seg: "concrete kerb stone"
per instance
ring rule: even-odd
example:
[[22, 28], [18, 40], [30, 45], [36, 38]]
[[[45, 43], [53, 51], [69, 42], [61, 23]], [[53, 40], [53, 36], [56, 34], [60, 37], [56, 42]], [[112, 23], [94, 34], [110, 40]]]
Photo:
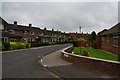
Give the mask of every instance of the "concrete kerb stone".
[[101, 59], [90, 57], [82, 56], [70, 53], [64, 51], [70, 48], [71, 47], [73, 46], [68, 46], [70, 47], [65, 48], [62, 50], [61, 51], [62, 53], [74, 56], [79, 57], [87, 58], [90, 59], [102, 61], [107, 62], [113, 63], [117, 63], [120, 64], [120, 62], [119, 61], [115, 61], [109, 60]]
[[[22, 51], [33, 49], [37, 49], [42, 48], [54, 46], [60, 46], [58, 45], [49, 45], [51, 46], [46, 46], [36, 47], [24, 49], [13, 50], [5, 51], [0, 51], [0, 53], [4, 54], [5, 53], [17, 52]], [[63, 45], [65, 45], [64, 43]]]
[[64, 80], [64, 77], [55, 71], [53, 70], [49, 67], [47, 66], [49, 65], [44, 64], [43, 61], [43, 57], [39, 58], [38, 62], [40, 65], [41, 63], [43, 67], [44, 67], [51, 72], [56, 75], [62, 80]]

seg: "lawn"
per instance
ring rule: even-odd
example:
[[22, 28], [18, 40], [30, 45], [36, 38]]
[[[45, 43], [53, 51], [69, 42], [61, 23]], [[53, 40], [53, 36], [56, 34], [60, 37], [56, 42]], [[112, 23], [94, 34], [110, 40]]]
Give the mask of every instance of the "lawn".
[[83, 51], [89, 52], [91, 53], [87, 56], [91, 57], [103, 59], [109, 60], [118, 61], [118, 57], [116, 56], [114, 56], [106, 52], [102, 51], [98, 49], [88, 48], [74, 48], [73, 51], [75, 54], [82, 55], [83, 53]]

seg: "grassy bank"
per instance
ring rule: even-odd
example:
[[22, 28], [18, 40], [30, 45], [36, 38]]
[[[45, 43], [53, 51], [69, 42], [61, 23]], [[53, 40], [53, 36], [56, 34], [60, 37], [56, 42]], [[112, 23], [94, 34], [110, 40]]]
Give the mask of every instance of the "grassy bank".
[[109, 60], [118, 61], [118, 57], [116, 56], [114, 56], [106, 52], [102, 51], [98, 49], [88, 48], [74, 48], [73, 51], [75, 54], [82, 55], [84, 54], [84, 51], [91, 53], [87, 55], [90, 57], [91, 57], [103, 59]]

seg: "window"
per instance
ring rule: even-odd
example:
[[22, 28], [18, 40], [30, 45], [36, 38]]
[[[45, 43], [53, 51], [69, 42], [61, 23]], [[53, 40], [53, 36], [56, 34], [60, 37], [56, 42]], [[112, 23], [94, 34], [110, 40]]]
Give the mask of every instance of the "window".
[[11, 42], [15, 42], [18, 41], [14, 38], [11, 38], [10, 41]]
[[56, 33], [54, 36], [57, 37]]
[[113, 36], [113, 46], [115, 47], [119, 47], [119, 36]]
[[31, 37], [30, 42], [34, 42], [35, 40], [36, 39], [32, 38]]
[[41, 33], [40, 32], [40, 36], [43, 36], [45, 34]]
[[7, 42], [8, 42], [8, 37], [4, 37], [3, 36], [2, 41]]
[[4, 30], [2, 29], [4, 29], [4, 25], [0, 24], [0, 29]]
[[11, 34], [15, 34], [15, 31], [13, 30], [9, 30], [10, 35]]
[[102, 43], [105, 43], [105, 38], [103, 37], [101, 37]]
[[30, 32], [30, 35], [34, 35], [34, 32]]
[[27, 31], [23, 31], [23, 34], [27, 34]]
[[23, 38], [24, 42], [28, 42], [28, 39], [27, 38]]

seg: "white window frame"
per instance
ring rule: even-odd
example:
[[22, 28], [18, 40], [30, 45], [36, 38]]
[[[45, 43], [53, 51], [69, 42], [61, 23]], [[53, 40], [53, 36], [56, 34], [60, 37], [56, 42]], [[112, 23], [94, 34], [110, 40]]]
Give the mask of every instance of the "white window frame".
[[[3, 41], [5, 42], [8, 42], [8, 37], [3, 37]], [[6, 38], [6, 41], [5, 40]]]
[[23, 34], [27, 34], [27, 31], [23, 31]]
[[13, 30], [9, 30], [10, 35], [11, 34], [15, 34], [15, 31]]
[[35, 38], [30, 38], [30, 42], [34, 42], [35, 40]]
[[0, 24], [1, 30], [4, 30], [4, 25], [2, 24]]
[[17, 39], [16, 38], [12, 38], [11, 37], [10, 42], [16, 42]]
[[[119, 40], [119, 36], [113, 36], [113, 47], [119, 47]], [[117, 44], [118, 42], [118, 45], [115, 45], [114, 43], [114, 39], [117, 39], [118, 40]]]
[[30, 35], [34, 35], [34, 32], [30, 32]]
[[28, 42], [28, 38], [24, 38], [22, 39], [26, 42]]

